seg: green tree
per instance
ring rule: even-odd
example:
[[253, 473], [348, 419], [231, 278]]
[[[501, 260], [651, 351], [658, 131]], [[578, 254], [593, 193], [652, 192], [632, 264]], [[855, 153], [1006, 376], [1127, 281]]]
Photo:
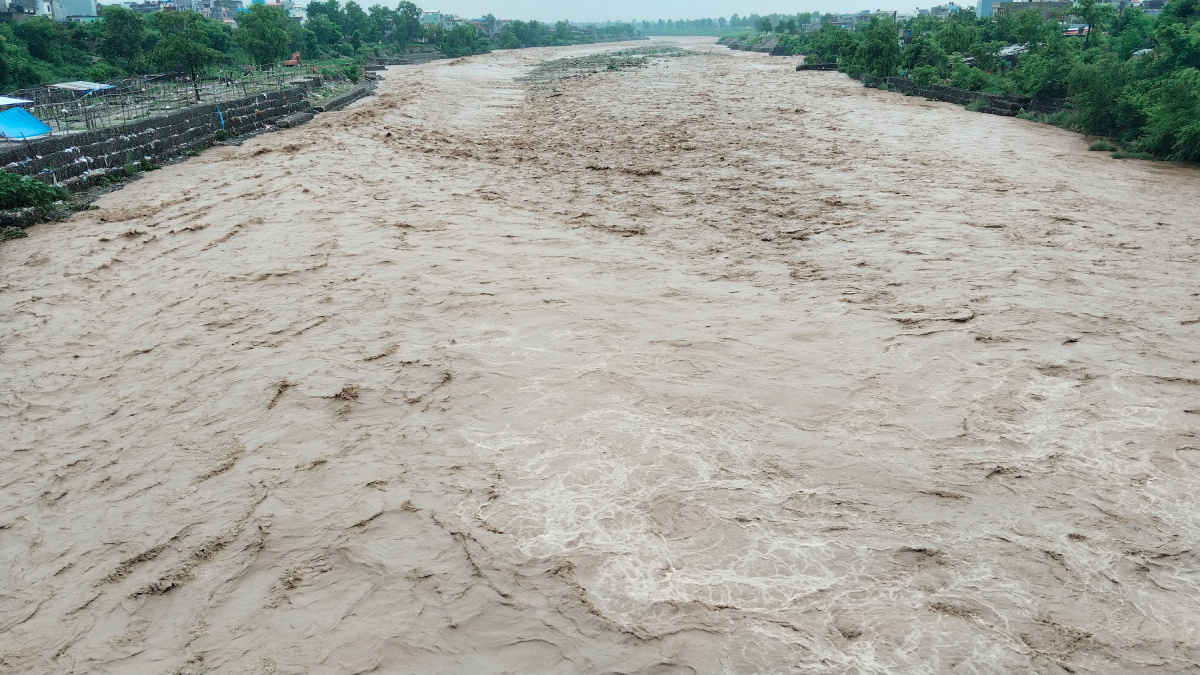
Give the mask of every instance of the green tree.
[[950, 58], [951, 81], [954, 86], [975, 91], [981, 90], [989, 84], [987, 75], [979, 69], [968, 66], [961, 54], [955, 52]]
[[307, 58], [317, 59], [320, 52], [319, 41], [314, 33], [310, 30], [305, 29], [303, 32], [303, 44], [301, 50], [303, 55]]
[[6, 91], [40, 84], [42, 80], [41, 76], [33, 66], [28, 51], [15, 37], [10, 26], [6, 23], [0, 23], [0, 85]]
[[1015, 34], [1014, 38], [1016, 43], [1035, 47], [1047, 45], [1049, 35], [1061, 35], [1061, 30], [1057, 21], [1044, 19], [1041, 11], [1036, 9], [1029, 9], [1018, 13], [1015, 23]]
[[62, 51], [58, 33], [58, 25], [54, 20], [44, 16], [35, 16], [17, 25], [12, 29], [15, 37], [23, 41], [30, 55], [37, 59], [57, 64], [62, 62]]
[[421, 10], [414, 3], [404, 0], [397, 5], [396, 14], [397, 18], [396, 31], [400, 42], [405, 43], [412, 42], [420, 36], [421, 30], [420, 22]]
[[913, 70], [912, 75], [912, 80], [918, 87], [927, 87], [939, 83], [942, 78], [941, 74], [937, 68], [931, 65], [922, 65]]
[[1144, 136], [1140, 145], [1144, 149], [1178, 161], [1200, 161], [1200, 69], [1186, 68], [1175, 72], [1165, 78], [1151, 91]]
[[377, 42], [394, 41], [395, 27], [395, 12], [376, 3], [368, 9], [368, 14], [370, 26], [370, 31], [365, 37], [370, 42]]
[[372, 31], [372, 23], [368, 15], [356, 1], [350, 0], [344, 5], [343, 16], [341, 23], [342, 33], [345, 35], [352, 35], [356, 30], [360, 35], [360, 39], [369, 35]]
[[260, 4], [251, 5], [250, 11], [240, 15], [235, 37], [241, 49], [259, 65], [267, 65], [277, 63], [287, 56], [291, 40], [283, 26], [287, 20], [280, 10]]
[[462, 56], [484, 52], [489, 50], [491, 42], [479, 34], [475, 26], [470, 24], [461, 24], [443, 33], [438, 43], [440, 50], [450, 56]]
[[497, 41], [501, 49], [516, 49], [522, 47], [520, 40], [512, 30], [506, 27], [501, 29], [497, 36]]
[[321, 45], [330, 45], [338, 42], [341, 38], [341, 33], [339, 27], [329, 19], [327, 15], [320, 14], [307, 20], [306, 28], [314, 34]]
[[145, 32], [145, 24], [140, 14], [119, 5], [104, 5], [101, 10], [103, 21], [103, 33], [96, 46], [98, 52], [106, 58], [122, 64], [129, 69], [142, 55], [142, 43]]
[[1114, 48], [1122, 60], [1128, 59], [1136, 51], [1154, 46], [1154, 20], [1146, 15], [1138, 8], [1129, 8], [1122, 13], [1116, 29], [1117, 34], [1114, 40]]
[[290, 53], [300, 52], [303, 56], [311, 56], [315, 53], [306, 47], [306, 38], [305, 34], [311, 32], [305, 30], [300, 24], [292, 21], [288, 21], [283, 24], [283, 27], [288, 36], [289, 41], [287, 51]]
[[1158, 25], [1155, 31], [1156, 46], [1160, 56], [1157, 70], [1161, 72], [1192, 68], [1200, 68], [1200, 0], [1173, 0], [1164, 7], [1158, 19]]
[[1109, 136], [1121, 135], [1120, 100], [1130, 78], [1130, 68], [1113, 52], [1096, 53], [1101, 50], [1092, 50], [1073, 67], [1068, 76], [1067, 81], [1073, 107], [1079, 117], [1080, 125], [1086, 132]]
[[344, 17], [341, 9], [339, 0], [313, 0], [306, 5], [306, 14], [309, 21], [318, 16], [324, 16], [340, 28]]
[[1001, 64], [1001, 59], [999, 56], [999, 51], [1008, 45], [1004, 42], [1000, 41], [989, 41], [985, 42], [977, 42], [970, 47], [969, 54], [976, 59], [977, 66], [980, 70], [991, 72], [998, 68]]
[[1073, 4], [1071, 8], [1072, 13], [1081, 18], [1088, 27], [1088, 31], [1085, 38], [1084, 49], [1089, 48], [1092, 37], [1092, 27], [1096, 22], [1098, 17], [1100, 5], [1098, 5], [1097, 0], [1074, 0]]
[[1039, 52], [1023, 54], [1012, 74], [1014, 80], [1020, 90], [1034, 98], [1061, 98], [1067, 95], [1066, 80], [1070, 72], [1072, 61], [1066, 54], [1060, 54]]
[[948, 64], [948, 55], [935, 40], [925, 37], [916, 37], [904, 52], [901, 64], [905, 70], [915, 70], [924, 66], [932, 66], [939, 73], [944, 73]]
[[150, 55], [151, 62], [164, 70], [170, 70], [176, 67], [182, 67], [192, 81], [197, 102], [201, 101], [198, 82], [206, 68], [224, 57], [222, 53], [209, 47], [206, 33], [202, 26], [206, 20], [194, 11], [163, 13], [157, 21], [161, 36]]
[[209, 47], [222, 52], [228, 52], [234, 47], [233, 32], [231, 26], [221, 21], [209, 20], [202, 23], [201, 25], [207, 35]]
[[975, 26], [967, 24], [962, 21], [948, 21], [934, 34], [934, 38], [946, 53], [966, 53], [975, 42], [977, 38], [977, 30]]
[[902, 55], [897, 38], [898, 32], [898, 26], [896, 22], [890, 19], [872, 21], [867, 31], [865, 38], [856, 53], [856, 58], [865, 70], [876, 76], [882, 77], [891, 76], [901, 62]]
[[812, 42], [812, 48], [820, 60], [828, 62], [836, 62], [843, 53], [854, 48], [854, 42], [850, 33], [842, 27], [826, 23], [822, 25]]

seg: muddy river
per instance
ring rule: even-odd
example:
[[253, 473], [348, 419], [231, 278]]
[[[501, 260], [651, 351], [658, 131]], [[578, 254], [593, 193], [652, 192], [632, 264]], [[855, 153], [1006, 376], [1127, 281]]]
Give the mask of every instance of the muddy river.
[[375, 95], [291, 130], [263, 135], [151, 173], [65, 222], [40, 225], [0, 248], [0, 668], [3, 673], [1200, 673], [1200, 180], [1196, 167], [1110, 159], [1076, 133], [867, 88], [837, 72], [795, 72], [795, 59], [728, 51], [704, 39], [677, 39], [691, 53], [608, 67], [592, 54], [650, 43], [521, 50], [387, 70]]

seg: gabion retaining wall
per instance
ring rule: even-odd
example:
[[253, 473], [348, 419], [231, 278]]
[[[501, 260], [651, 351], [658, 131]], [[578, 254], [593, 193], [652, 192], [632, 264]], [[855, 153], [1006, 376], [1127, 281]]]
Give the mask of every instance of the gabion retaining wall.
[[330, 112], [342, 109], [351, 103], [372, 93], [377, 85], [375, 82], [368, 82], [357, 87], [349, 92], [316, 106], [312, 107], [313, 112], [319, 113], [324, 112]]
[[980, 112], [1005, 116], [1015, 116], [1021, 111], [1053, 114], [1067, 109], [1068, 105], [1067, 101], [1062, 99], [1035, 99], [1023, 96], [993, 94], [974, 91], [943, 85], [935, 85], [928, 87], [918, 87], [909, 79], [898, 77], [878, 78], [865, 75], [862, 80], [865, 85], [870, 86], [886, 83], [889, 90], [920, 96], [933, 100], [955, 103], [964, 106], [981, 98], [987, 102]]
[[304, 123], [314, 116], [305, 90], [287, 89], [216, 104], [207, 104], [185, 108], [174, 113], [108, 129], [35, 140], [0, 151], [0, 166], [4, 170], [56, 183], [73, 190], [86, 189], [88, 178], [97, 178], [109, 171], [121, 171], [127, 156], [134, 162], [148, 158], [152, 161], [160, 161], [187, 151], [204, 149], [212, 145], [221, 130], [231, 137], [243, 135], [266, 126], [286, 127]]

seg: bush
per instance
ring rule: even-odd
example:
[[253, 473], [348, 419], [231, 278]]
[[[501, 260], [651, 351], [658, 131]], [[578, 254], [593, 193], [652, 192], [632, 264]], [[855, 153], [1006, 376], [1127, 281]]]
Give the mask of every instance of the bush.
[[941, 74], [935, 66], [929, 65], [925, 65], [919, 67], [912, 71], [912, 81], [919, 87], [928, 87], [938, 83], [942, 80]]
[[904, 52], [901, 66], [907, 70], [914, 71], [926, 67], [934, 67], [940, 73], [942, 69], [948, 67], [948, 56], [934, 40], [924, 37], [916, 37]]
[[68, 193], [61, 188], [49, 185], [36, 179], [7, 172], [0, 172], [0, 209], [9, 209], [29, 207], [33, 206], [42, 207], [48, 206], [57, 201], [64, 200], [69, 197]]
[[521, 42], [514, 33], [510, 30], [505, 29], [500, 31], [498, 38], [501, 49], [516, 49], [521, 47]]
[[974, 91], [982, 90], [990, 84], [990, 79], [987, 74], [976, 68], [961, 65], [955, 68], [953, 72], [952, 83], [954, 86]]
[[1069, 59], [1055, 56], [1034, 53], [1022, 55], [1012, 74], [1016, 84], [1024, 93], [1035, 98], [1062, 98], [1068, 94], [1066, 82], [1072, 63]]
[[[1187, 68], [1174, 73], [1150, 91], [1144, 135], [1139, 141], [1139, 145], [1167, 158], [1178, 161], [1200, 161], [1200, 69]], [[1195, 33], [1200, 39], [1200, 27]]]
[[1045, 117], [1044, 122], [1062, 128], [1074, 131], [1079, 129], [1078, 115], [1073, 111], [1063, 110]]
[[358, 83], [360, 79], [360, 66], [355, 62], [354, 64], [349, 64], [345, 66], [344, 71], [345, 76], [353, 83]]
[[966, 105], [966, 110], [973, 112], [978, 112], [988, 105], [987, 99], [981, 97]]
[[1152, 154], [1144, 152], [1125, 152], [1119, 151], [1111, 153], [1111, 157], [1115, 159], [1127, 159], [1150, 160], [1154, 159]]
[[27, 237], [27, 233], [22, 228], [10, 226], [11, 227], [5, 227], [0, 233], [0, 242]]
[[123, 165], [123, 170], [126, 177], [132, 177], [140, 171], [140, 166], [132, 160], [132, 153], [127, 151]]
[[1107, 140], [1103, 139], [1093, 142], [1088, 148], [1089, 151], [1106, 151], [1110, 152], [1117, 151], [1117, 147]]

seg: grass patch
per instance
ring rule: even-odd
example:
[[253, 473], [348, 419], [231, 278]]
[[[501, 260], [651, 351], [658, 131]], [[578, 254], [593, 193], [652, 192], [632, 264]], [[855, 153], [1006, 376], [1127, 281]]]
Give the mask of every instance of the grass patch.
[[888, 91], [888, 83], [884, 82], [877, 85], [877, 89], [884, 91]]
[[967, 111], [974, 112], [978, 112], [988, 105], [987, 99], [981, 97], [969, 103], [965, 107]]
[[1111, 157], [1115, 159], [1153, 160], [1154, 158], [1152, 154], [1144, 152], [1132, 152], [1119, 151], [1111, 153]]
[[1101, 139], [1090, 144], [1088, 148], [1089, 151], [1103, 151], [1112, 152], [1120, 150], [1113, 144], [1105, 139]]
[[1046, 117], [1046, 123], [1062, 128], [1074, 131], [1079, 131], [1078, 116], [1072, 111], [1064, 110], [1055, 113]]
[[69, 199], [69, 194], [61, 188], [53, 186], [33, 178], [7, 172], [0, 172], [0, 209], [10, 209], [30, 207], [44, 207], [49, 206], [55, 202]]
[[28, 236], [24, 229], [13, 226], [5, 227], [0, 233], [0, 243], [15, 239], [24, 238]]
[[1072, 131], [1080, 132], [1078, 116], [1074, 111], [1064, 110], [1055, 113], [1051, 115], [1047, 115], [1043, 113], [1031, 112], [1023, 110], [1018, 111], [1017, 118], [1057, 126]]

